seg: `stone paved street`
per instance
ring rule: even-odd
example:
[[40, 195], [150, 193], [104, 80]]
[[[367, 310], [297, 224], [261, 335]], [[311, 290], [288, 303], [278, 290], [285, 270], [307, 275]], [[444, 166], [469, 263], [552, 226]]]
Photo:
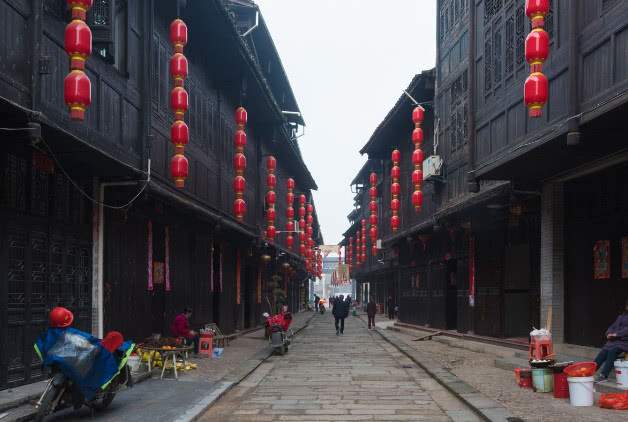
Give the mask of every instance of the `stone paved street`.
[[363, 420], [408, 421], [473, 421], [477, 419], [471, 411], [408, 359], [374, 333], [368, 331], [362, 321], [355, 317], [347, 317], [345, 335], [336, 337], [333, 326], [333, 318], [328, 312], [325, 316], [317, 315], [306, 329], [299, 335], [286, 356], [274, 356], [224, 397], [202, 417], [202, 421], [307, 421], [342, 421]]

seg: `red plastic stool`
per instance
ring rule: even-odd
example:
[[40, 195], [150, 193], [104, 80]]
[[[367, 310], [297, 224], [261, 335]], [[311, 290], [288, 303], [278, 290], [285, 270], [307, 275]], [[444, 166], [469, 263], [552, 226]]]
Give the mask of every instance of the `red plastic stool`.
[[200, 335], [199, 344], [199, 354], [204, 355], [210, 358], [212, 357], [213, 349], [213, 334], [209, 333], [204, 333]]

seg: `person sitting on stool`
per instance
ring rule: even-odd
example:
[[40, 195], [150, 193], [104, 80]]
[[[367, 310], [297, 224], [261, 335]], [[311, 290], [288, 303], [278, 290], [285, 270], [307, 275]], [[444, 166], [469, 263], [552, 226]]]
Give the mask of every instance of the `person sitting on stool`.
[[172, 323], [170, 328], [173, 336], [177, 338], [183, 337], [186, 341], [186, 344], [190, 344], [191, 341], [194, 345], [194, 353], [197, 354], [199, 353], [199, 341], [200, 337], [197, 332], [189, 328], [189, 320], [192, 314], [192, 308], [186, 307], [181, 314], [177, 315]]
[[607, 380], [608, 376], [614, 365], [614, 362], [621, 353], [628, 352], [628, 301], [626, 301], [623, 312], [609, 328], [606, 332], [607, 343], [606, 343], [595, 359], [596, 364], [600, 371], [596, 376], [596, 382], [602, 382]]

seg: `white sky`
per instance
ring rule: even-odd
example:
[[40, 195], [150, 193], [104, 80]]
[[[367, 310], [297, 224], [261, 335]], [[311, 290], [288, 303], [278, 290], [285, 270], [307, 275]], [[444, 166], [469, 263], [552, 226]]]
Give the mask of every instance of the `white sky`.
[[256, 0], [272, 35], [307, 125], [305, 136], [299, 139], [304, 158], [320, 189], [313, 193], [326, 245], [338, 243], [348, 226], [347, 216], [354, 206], [349, 184], [367, 158], [358, 152], [395, 103], [415, 74], [434, 66], [436, 42], [436, 0]]

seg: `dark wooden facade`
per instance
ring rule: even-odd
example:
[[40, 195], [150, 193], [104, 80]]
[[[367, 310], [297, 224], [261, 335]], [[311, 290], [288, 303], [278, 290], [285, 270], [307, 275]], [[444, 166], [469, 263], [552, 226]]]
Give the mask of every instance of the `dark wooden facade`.
[[[283, 115], [281, 110], [300, 111], [265, 24], [248, 36], [242, 37], [243, 13], [229, 1], [190, 2], [179, 10], [190, 30], [190, 40], [185, 51], [191, 66], [186, 88], [190, 95], [190, 108], [186, 118], [192, 132], [186, 155], [190, 161], [190, 174], [184, 190], [176, 191], [168, 173], [173, 149], [168, 136], [172, 118], [168, 102], [172, 82], [168, 74], [168, 60], [173, 51], [168, 40], [168, 26], [177, 14], [177, 2], [140, 1], [99, 1], [87, 18], [94, 32], [94, 52], [87, 62], [87, 72], [92, 82], [92, 104], [83, 123], [71, 122], [63, 99], [63, 80], [68, 72], [68, 58], [63, 47], [63, 33], [69, 17], [64, 0], [1, 0], [0, 25], [4, 30], [0, 45], [0, 126], [15, 130], [0, 130], [2, 173], [0, 272], [0, 343], [10, 345], [0, 349], [0, 389], [38, 380], [41, 375], [32, 355], [32, 340], [45, 327], [48, 310], [62, 304], [75, 312], [79, 329], [97, 332], [98, 293], [94, 286], [101, 282], [105, 330], [118, 329], [130, 338], [141, 339], [156, 331], [169, 335], [169, 322], [184, 306], [192, 306], [194, 325], [217, 322], [227, 333], [259, 324], [267, 282], [274, 273], [281, 273], [286, 260], [297, 270], [285, 281], [292, 308], [298, 308], [307, 276], [303, 270], [303, 261], [292, 251], [285, 251], [285, 233], [278, 236], [275, 244], [266, 245], [261, 235], [264, 229], [265, 157], [271, 153], [278, 159], [277, 229], [285, 229], [285, 187], [288, 176], [296, 179], [296, 194], [305, 193], [310, 202], [316, 185], [302, 159], [293, 132], [303, 118]], [[249, 112], [245, 198], [249, 209], [243, 225], [232, 218], [232, 203], [234, 109], [243, 104]], [[161, 263], [165, 258], [165, 232], [169, 233], [171, 291], [157, 284], [152, 292], [147, 290], [147, 226], [153, 225], [153, 259]], [[98, 205], [89, 198], [117, 206], [126, 203], [144, 186], [150, 164], [150, 183], [135, 202], [122, 210], [104, 208], [100, 221]], [[98, 228], [103, 227], [102, 269], [98, 267]], [[317, 242], [322, 242], [317, 219], [313, 225]], [[261, 253], [274, 257], [270, 264], [261, 264]], [[24, 130], [31, 123], [42, 131]]]

